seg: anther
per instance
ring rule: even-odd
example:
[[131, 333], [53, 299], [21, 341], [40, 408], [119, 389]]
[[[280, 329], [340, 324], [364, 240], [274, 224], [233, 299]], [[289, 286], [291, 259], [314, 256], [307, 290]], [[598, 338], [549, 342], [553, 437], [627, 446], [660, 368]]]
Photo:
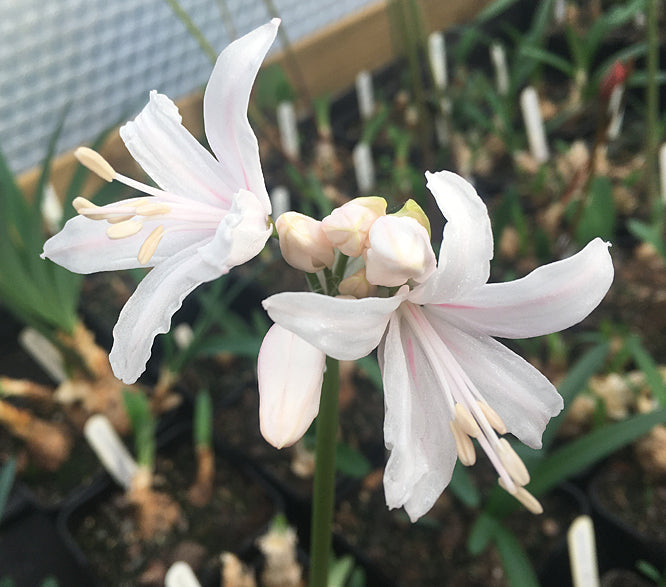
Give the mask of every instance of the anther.
[[87, 147], [80, 147], [73, 152], [79, 162], [91, 171], [96, 174], [101, 178], [108, 182], [112, 182], [116, 175], [115, 171], [109, 163], [98, 153]]
[[136, 215], [147, 216], [151, 216], [168, 214], [171, 210], [170, 206], [166, 204], [157, 202], [149, 202], [137, 206], [136, 211]]
[[475, 464], [476, 460], [476, 455], [474, 446], [469, 436], [462, 431], [457, 421], [448, 421], [455, 441], [458, 457], [461, 463], [465, 466], [471, 466]]
[[143, 223], [132, 220], [125, 220], [127, 221], [120, 222], [116, 224], [112, 224], [106, 231], [107, 236], [112, 239], [120, 239], [132, 236], [140, 231], [143, 227]]
[[487, 403], [479, 401], [477, 403], [479, 407], [490, 424], [496, 431], [500, 435], [506, 434], [508, 430], [505, 424], [501, 418], [494, 409], [490, 407]]
[[466, 434], [474, 438], [478, 438], [481, 434], [481, 430], [476, 421], [466, 407], [460, 403], [456, 403], [455, 408], [456, 421], [462, 431]]
[[523, 487], [517, 487], [515, 492], [510, 492], [504, 482], [500, 477], [499, 484], [503, 489], [507, 491], [524, 506], [527, 510], [536, 515], [543, 513], [543, 508], [540, 502], [529, 492]]
[[155, 252], [158, 245], [161, 240], [165, 230], [163, 225], [160, 225], [151, 232], [140, 248], [137, 258], [141, 265], [145, 265], [151, 259]]
[[498, 442], [497, 452], [502, 463], [509, 473], [511, 477], [517, 485], [523, 486], [529, 483], [530, 479], [529, 473], [521, 458], [518, 455], [505, 438], [501, 438]]

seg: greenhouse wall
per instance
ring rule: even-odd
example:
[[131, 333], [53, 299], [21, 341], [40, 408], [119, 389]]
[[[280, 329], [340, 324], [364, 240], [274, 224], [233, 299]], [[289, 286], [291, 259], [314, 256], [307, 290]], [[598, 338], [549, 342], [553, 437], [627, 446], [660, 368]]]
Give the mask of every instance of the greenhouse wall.
[[[0, 4], [0, 147], [14, 171], [20, 172], [35, 166], [44, 158], [48, 142], [63, 115], [67, 111], [57, 150], [61, 152], [91, 140], [105, 129], [127, 119], [142, 107], [150, 90], [155, 88], [176, 100], [205, 84], [212, 67], [209, 60], [165, 0], [61, 0], [45, 3], [40, 0], [7, 0]], [[270, 19], [264, 0], [181, 0], [181, 4], [216, 50], [220, 51], [231, 39], [221, 15], [221, 8], [226, 5], [237, 33], [241, 35]], [[295, 41], [313, 33], [373, 2], [369, 0], [276, 0], [275, 5], [291, 40]]]

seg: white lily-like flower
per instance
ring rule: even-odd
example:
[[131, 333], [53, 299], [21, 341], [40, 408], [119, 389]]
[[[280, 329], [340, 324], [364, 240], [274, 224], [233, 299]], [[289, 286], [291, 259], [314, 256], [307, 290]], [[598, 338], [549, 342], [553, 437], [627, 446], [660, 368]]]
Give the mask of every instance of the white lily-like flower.
[[424, 515], [449, 483], [457, 457], [466, 465], [474, 464], [476, 454], [471, 438], [475, 438], [498, 472], [501, 485], [533, 512], [538, 513], [542, 506], [524, 487], [529, 481], [528, 471], [502, 434], [510, 432], [531, 448], [540, 448], [542, 434], [549, 419], [560, 412], [564, 403], [554, 387], [537, 369], [491, 337], [525, 338], [562, 330], [584, 319], [601, 301], [614, 278], [608, 243], [596, 238], [575, 256], [540, 267], [522, 279], [507, 283], [487, 284], [493, 245], [490, 222], [485, 205], [468, 182], [451, 172], [427, 173], [427, 185], [446, 219], [437, 269], [422, 284], [406, 283], [392, 297], [353, 299], [336, 298], [313, 293], [282, 292], [263, 301], [270, 318], [335, 359], [356, 360], [378, 346], [386, 406], [384, 429], [386, 447], [391, 451], [383, 479], [388, 507], [404, 507], [413, 521]]
[[258, 143], [246, 116], [251, 89], [260, 66], [275, 38], [280, 21], [275, 19], [228, 45], [219, 56], [204, 94], [204, 121], [207, 138], [215, 158], [182, 126], [177, 106], [165, 96], [153, 91], [148, 104], [136, 118], [122, 127], [120, 133], [130, 153], [161, 189], [148, 186], [115, 172], [101, 156], [88, 149], [81, 149], [76, 153], [81, 161], [107, 181], [117, 180], [147, 195], [100, 207], [80, 197], [73, 202], [80, 215], [68, 221], [62, 231], [47, 241], [42, 255], [74, 272], [83, 273], [148, 266], [153, 267], [123, 308], [114, 330], [114, 343], [110, 359], [115, 375], [127, 383], [133, 383], [145, 369], [154, 337], [168, 330], [172, 316], [187, 295], [202, 283], [215, 279], [257, 255], [271, 234], [268, 219], [271, 209], [259, 158]]

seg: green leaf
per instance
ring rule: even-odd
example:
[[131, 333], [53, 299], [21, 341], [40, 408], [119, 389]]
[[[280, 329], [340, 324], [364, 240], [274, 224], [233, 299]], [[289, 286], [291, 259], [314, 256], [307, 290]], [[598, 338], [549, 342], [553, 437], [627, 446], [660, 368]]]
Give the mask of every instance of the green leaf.
[[651, 413], [636, 415], [624, 421], [608, 425], [593, 431], [581, 438], [568, 444], [547, 457], [537, 466], [532, 475], [532, 481], [527, 488], [536, 495], [540, 495], [567, 478], [584, 470], [597, 462], [649, 432], [653, 426], [666, 422], [666, 407]]
[[575, 67], [565, 59], [554, 53], [538, 47], [523, 45], [520, 51], [521, 56], [528, 57], [559, 70], [570, 77], [574, 77], [575, 73]]
[[340, 558], [332, 560], [329, 568], [328, 579], [327, 583], [328, 587], [344, 587], [347, 580], [354, 567], [354, 558], [350, 555], [346, 555]]
[[152, 470], [154, 465], [155, 453], [155, 432], [156, 424], [155, 419], [151, 411], [149, 402], [146, 396], [143, 392], [123, 389], [123, 398], [127, 414], [130, 420], [134, 434], [136, 458], [139, 464]]
[[16, 470], [16, 459], [13, 457], [4, 464], [0, 473], [0, 518], [1, 518], [6, 506], [7, 501], [14, 481]]
[[581, 216], [576, 232], [576, 236], [579, 243], [586, 243], [597, 237], [610, 241], [614, 240], [616, 223], [616, 211], [612, 191], [612, 184], [608, 177], [599, 176], [594, 178], [590, 186], [590, 191]]
[[455, 467], [451, 481], [448, 488], [458, 499], [468, 507], [473, 508], [479, 508], [481, 501], [481, 496], [473, 478], [465, 467], [458, 461]]
[[651, 225], [647, 224], [635, 219], [629, 219], [627, 222], [627, 227], [632, 234], [641, 240], [654, 246], [661, 256], [666, 259], [666, 243], [662, 233], [662, 229], [658, 223]]
[[[566, 408], [570, 406], [573, 400], [579, 392], [583, 390], [591, 377], [599, 371], [603, 366], [609, 351], [609, 344], [604, 342], [594, 347], [585, 353], [570, 369], [565, 379], [558, 387], [558, 391], [563, 398]], [[563, 421], [566, 416], [566, 409], [557, 416], [551, 419], [542, 437], [542, 452], [546, 453], [554, 440], [557, 432]]]
[[210, 448], [212, 445], [213, 409], [211, 396], [208, 390], [200, 390], [197, 395], [194, 410], [194, 439], [196, 447], [203, 447]]
[[659, 371], [656, 363], [642, 344], [640, 338], [636, 335], [632, 335], [627, 339], [626, 344], [627, 348], [633, 357], [636, 363], [645, 376], [652, 393], [662, 407], [666, 407], [666, 385]]
[[502, 561], [502, 565], [506, 573], [510, 585], [517, 587], [539, 587], [539, 583], [534, 569], [530, 561], [521, 544], [512, 532], [505, 527], [498, 524], [495, 530], [494, 539]]
[[473, 555], [478, 555], [483, 552], [494, 538], [499, 522], [496, 517], [485, 511], [478, 516], [471, 529], [468, 537], [467, 546], [468, 552]]
[[372, 468], [368, 460], [361, 453], [344, 443], [336, 443], [336, 468], [338, 472], [353, 478], [361, 478], [369, 474]]

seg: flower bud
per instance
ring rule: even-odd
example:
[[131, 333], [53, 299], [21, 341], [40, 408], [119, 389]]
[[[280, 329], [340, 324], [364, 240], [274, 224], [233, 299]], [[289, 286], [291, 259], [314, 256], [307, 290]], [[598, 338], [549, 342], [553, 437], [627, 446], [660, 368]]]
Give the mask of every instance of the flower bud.
[[276, 228], [279, 236], [280, 250], [286, 262], [298, 269], [311, 273], [318, 271], [325, 267], [332, 268], [335, 258], [335, 251], [323, 232], [321, 222], [302, 214], [290, 211], [282, 214], [276, 221]]
[[259, 353], [257, 365], [260, 402], [259, 411], [261, 433], [270, 444], [278, 448], [292, 445], [302, 437], [318, 413], [326, 355], [296, 335], [274, 323], [263, 340]]
[[429, 240], [431, 237], [431, 231], [429, 219], [423, 210], [413, 199], [408, 199], [401, 209], [390, 215], [396, 217], [410, 217], [414, 219], [426, 229]]
[[424, 282], [436, 268], [436, 259], [430, 243], [428, 233], [424, 226], [412, 217], [387, 216], [377, 220], [372, 227], [369, 234], [369, 241], [370, 245], [365, 254], [366, 275], [367, 279], [371, 284], [392, 287], [404, 284], [411, 279], [417, 282]]
[[366, 272], [364, 267], [358, 271], [340, 282], [338, 290], [341, 295], [348, 296], [358, 299], [364, 298], [374, 294], [376, 287], [369, 283], [366, 277]]
[[380, 217], [385, 215], [386, 209], [386, 202], [383, 198], [374, 196], [356, 198], [333, 211], [330, 215], [322, 220], [323, 230], [331, 244], [345, 255], [352, 257], [359, 257], [367, 246], [368, 234], [373, 223]]

